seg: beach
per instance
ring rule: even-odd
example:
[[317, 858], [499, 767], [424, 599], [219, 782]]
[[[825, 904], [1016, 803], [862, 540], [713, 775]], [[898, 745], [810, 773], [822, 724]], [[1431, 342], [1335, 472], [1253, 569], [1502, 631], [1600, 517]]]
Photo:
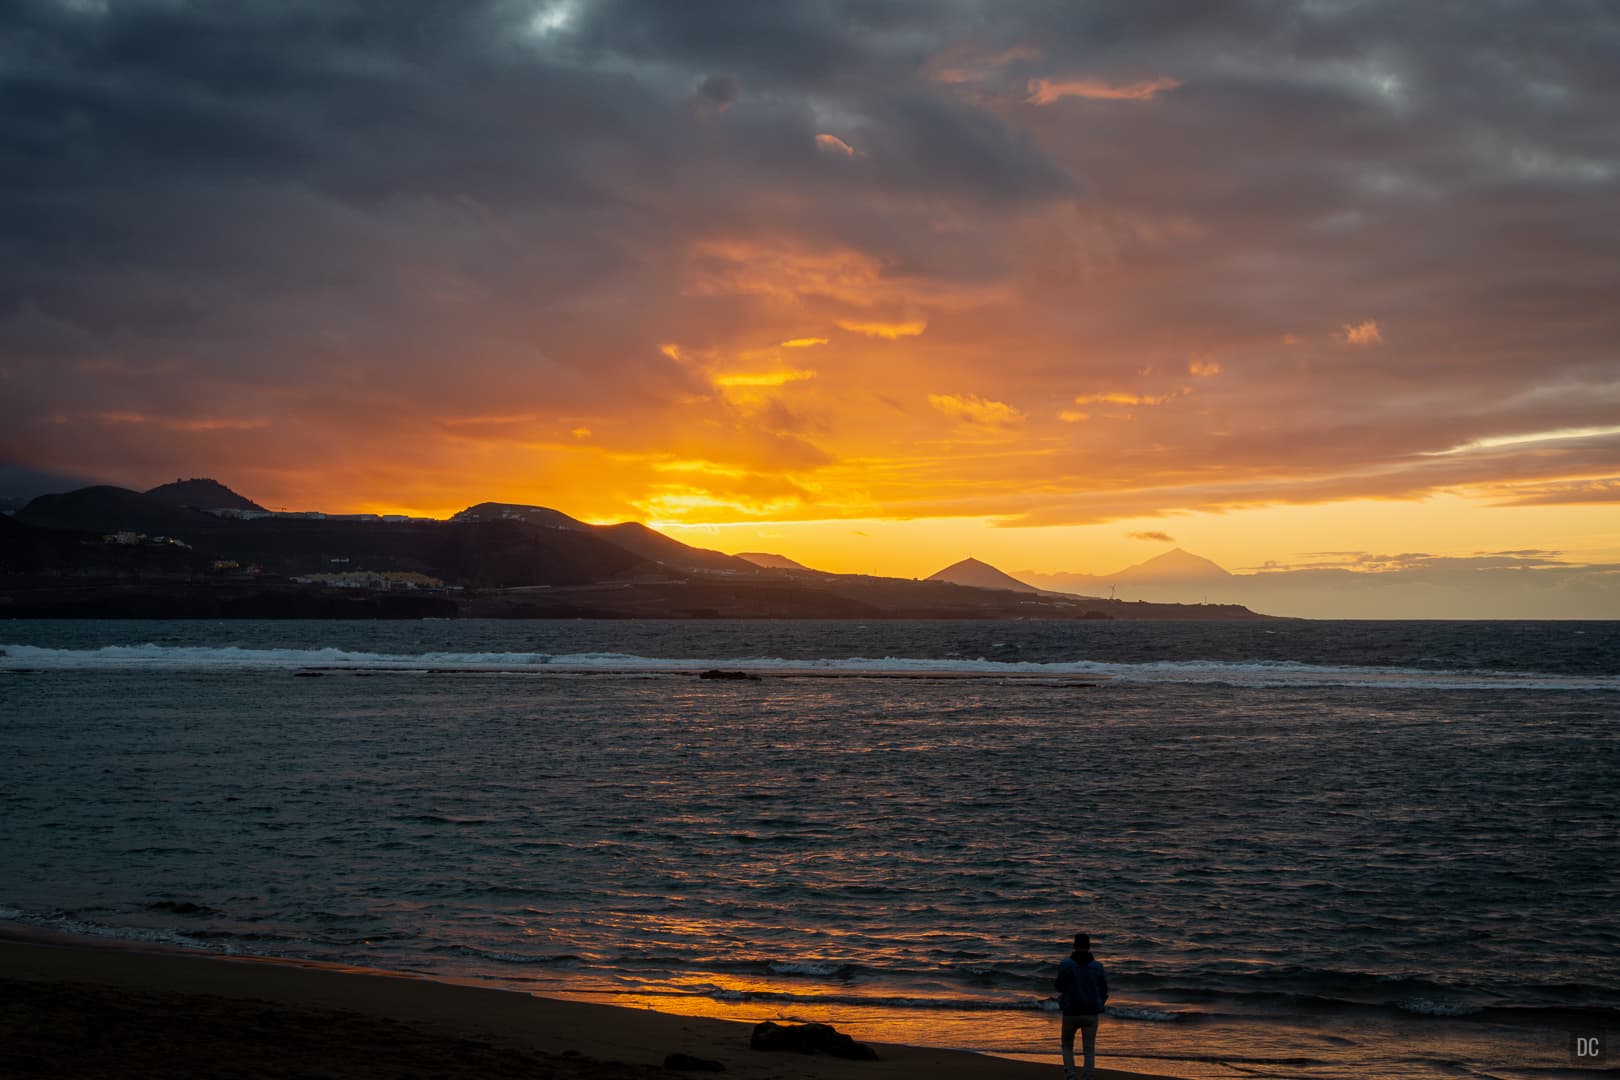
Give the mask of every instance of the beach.
[[[542, 997], [371, 970], [111, 945], [17, 926], [0, 930], [0, 1036], [7, 1077], [31, 1077], [548, 1077], [554, 1080], [629, 1080], [669, 1072], [662, 1063], [674, 1053], [721, 1063], [726, 1075], [747, 1080], [883, 1080], [924, 1075], [939, 1080], [1032, 1080], [1057, 1075], [1057, 1068], [943, 1049], [874, 1044], [880, 1061], [860, 1062], [815, 1055], [750, 1050], [748, 1024]], [[1098, 1076], [1129, 1079], [1146, 1075], [1102, 1069]]]

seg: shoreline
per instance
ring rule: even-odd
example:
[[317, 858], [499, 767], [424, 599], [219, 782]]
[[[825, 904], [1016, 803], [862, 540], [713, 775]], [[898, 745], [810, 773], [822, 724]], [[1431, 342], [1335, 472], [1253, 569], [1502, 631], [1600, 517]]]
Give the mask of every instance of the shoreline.
[[[1054, 1080], [1060, 1067], [956, 1050], [873, 1042], [879, 1062], [750, 1050], [748, 1023], [553, 998], [396, 972], [285, 959], [237, 957], [73, 935], [15, 924], [0, 924], [0, 1044], [16, 1077], [383, 1076], [552, 1077], [556, 1080], [619, 1080], [676, 1075], [662, 1067], [668, 1054], [682, 1053], [724, 1064], [726, 1074], [744, 1080], [892, 1080], [925, 1074], [935, 1080]], [[1101, 1080], [1162, 1080], [1149, 1074], [1098, 1068]]]

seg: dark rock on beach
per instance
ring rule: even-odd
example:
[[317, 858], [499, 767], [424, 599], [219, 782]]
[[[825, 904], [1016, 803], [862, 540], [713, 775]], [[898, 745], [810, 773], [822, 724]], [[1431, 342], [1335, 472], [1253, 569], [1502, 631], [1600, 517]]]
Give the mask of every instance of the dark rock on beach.
[[773, 1051], [789, 1051], [807, 1054], [820, 1053], [852, 1060], [879, 1061], [877, 1053], [869, 1046], [856, 1041], [827, 1024], [813, 1023], [798, 1025], [782, 1025], [766, 1020], [754, 1028], [750, 1042], [751, 1049]]
[[748, 672], [732, 670], [710, 669], [699, 673], [698, 678], [706, 680], [745, 681], [760, 681], [760, 676]]

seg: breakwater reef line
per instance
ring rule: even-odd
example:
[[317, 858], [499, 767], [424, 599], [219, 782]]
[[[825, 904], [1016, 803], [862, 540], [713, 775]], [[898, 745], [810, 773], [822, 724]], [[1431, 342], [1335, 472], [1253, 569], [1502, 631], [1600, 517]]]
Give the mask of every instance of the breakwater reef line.
[[[1, 914], [29, 926], [252, 956], [310, 959], [709, 1017], [826, 1019], [862, 1039], [956, 1047], [1056, 1061], [1050, 973], [1075, 927], [1091, 929], [1115, 986], [1103, 1062], [1171, 1076], [1551, 1075], [1568, 1066], [1568, 1031], [1620, 1027], [1620, 948], [1611, 926], [1620, 795], [1613, 790], [1620, 648], [1609, 624], [1302, 625], [1283, 635], [1248, 626], [829, 625], [624, 623], [224, 624], [1, 624]], [[867, 678], [871, 664], [963, 677]], [[842, 674], [791, 679], [767, 673], [794, 666]], [[754, 672], [760, 679], [700, 680], [706, 670]], [[595, 670], [529, 677], [560, 660]]]

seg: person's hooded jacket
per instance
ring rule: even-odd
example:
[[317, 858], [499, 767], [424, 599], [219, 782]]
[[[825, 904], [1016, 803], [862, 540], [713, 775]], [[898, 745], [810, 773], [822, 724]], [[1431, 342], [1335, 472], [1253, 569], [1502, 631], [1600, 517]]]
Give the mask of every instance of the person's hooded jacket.
[[1104, 1012], [1108, 989], [1104, 968], [1090, 952], [1075, 952], [1061, 962], [1055, 982], [1062, 1013], [1066, 1015], [1089, 1015]]

